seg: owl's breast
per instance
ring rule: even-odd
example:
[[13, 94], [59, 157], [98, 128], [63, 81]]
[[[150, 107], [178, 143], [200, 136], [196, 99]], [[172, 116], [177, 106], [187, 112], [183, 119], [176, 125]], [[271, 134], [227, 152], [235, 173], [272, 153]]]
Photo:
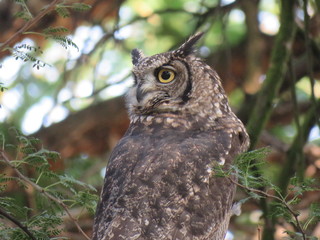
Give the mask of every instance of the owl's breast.
[[140, 233], [152, 239], [163, 239], [158, 236], [182, 232], [197, 236], [208, 236], [217, 227], [216, 223], [224, 221], [230, 210], [235, 188], [227, 179], [213, 177], [211, 170], [212, 162], [221, 162], [222, 158], [225, 164], [231, 164], [234, 154], [230, 154], [230, 147], [236, 145], [229, 133], [223, 131], [207, 132], [194, 132], [161, 129], [152, 133], [131, 131], [121, 140], [112, 153], [106, 174], [104, 189], [102, 195], [102, 207], [106, 213], [106, 221], [112, 221], [113, 217], [118, 215], [131, 217], [133, 222], [145, 222]]

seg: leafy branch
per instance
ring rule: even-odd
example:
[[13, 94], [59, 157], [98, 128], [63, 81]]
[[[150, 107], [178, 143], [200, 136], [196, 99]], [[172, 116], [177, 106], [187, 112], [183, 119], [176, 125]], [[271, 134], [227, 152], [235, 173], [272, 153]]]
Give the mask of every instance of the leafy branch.
[[23, 11], [17, 12], [15, 15], [16, 17], [21, 18], [26, 21], [29, 21], [33, 17], [27, 5], [25, 0], [16, 0], [14, 1], [18, 4], [22, 6], [20, 7], [22, 7]]
[[11, 52], [13, 56], [14, 56], [16, 60], [20, 59], [25, 62], [29, 61], [33, 62], [33, 67], [35, 67], [38, 69], [47, 65], [49, 65], [48, 64], [36, 58], [34, 55], [35, 54], [40, 53], [38, 52], [42, 53], [40, 47], [36, 47], [25, 44], [21, 44], [21, 45], [16, 46], [13, 48], [8, 48]]
[[51, 194], [44, 188], [41, 187], [33, 182], [28, 178], [21, 173], [14, 164], [11, 163], [9, 159], [2, 150], [1, 152], [1, 156], [5, 163], [7, 163], [7, 165], [14, 169], [15, 172], [22, 181], [31, 186], [39, 192], [44, 195], [49, 199], [55, 202], [61, 206], [65, 211], [69, 217], [74, 223], [79, 231], [86, 239], [90, 240], [90, 239], [82, 229], [78, 223], [78, 220], [74, 217], [73, 216], [69, 210], [68, 206], [62, 201], [58, 198]]
[[8, 46], [9, 46], [21, 35], [33, 26], [38, 22], [46, 15], [50, 12], [54, 10], [56, 5], [63, 0], [53, 0], [50, 4], [43, 9], [33, 18], [25, 23], [25, 25], [16, 32], [9, 38], [3, 43], [0, 46], [0, 52], [7, 50], [8, 50]]
[[60, 4], [57, 5], [55, 10], [61, 17], [65, 18], [70, 17], [70, 12], [68, 11], [68, 7], [69, 8], [75, 11], [79, 11], [80, 12], [89, 10], [91, 7], [90, 5], [82, 3], [74, 3], [70, 5]]
[[[269, 180], [263, 176], [261, 169], [264, 169], [265, 161], [264, 161], [266, 154], [270, 151], [266, 148], [262, 148], [238, 155], [234, 165], [227, 171], [219, 165], [214, 165], [213, 170], [215, 176], [228, 178], [231, 182], [247, 192], [250, 198], [257, 200], [264, 199], [271, 199], [272, 211], [267, 217], [269, 218], [273, 217], [278, 220], [282, 217], [296, 229], [296, 232], [292, 232], [287, 230], [287, 234], [293, 237], [289, 239], [296, 239], [295, 237], [299, 236], [302, 240], [312, 239], [316, 240], [316, 238], [307, 235], [305, 229], [314, 221], [320, 220], [320, 207], [315, 205], [314, 208], [304, 226], [299, 218], [300, 213], [292, 207], [300, 201], [300, 197], [307, 191], [320, 191], [319, 187], [314, 187], [315, 183], [311, 180], [306, 180], [302, 182], [296, 177], [291, 177], [291, 185], [290, 192], [285, 196], [280, 193], [282, 193], [281, 189], [276, 186]], [[268, 189], [266, 190], [260, 190], [262, 189]]]
[[8, 213], [2, 209], [0, 207], [0, 215], [1, 215], [8, 219], [16, 225], [26, 233], [32, 240], [36, 240], [35, 236], [33, 236], [33, 235], [29, 230], [27, 226], [25, 226], [12, 216]]
[[295, 225], [296, 227], [302, 235], [303, 239], [304, 240], [306, 240], [306, 235], [302, 227], [298, 218], [299, 214], [298, 212], [294, 211], [286, 201], [286, 200], [282, 198], [272, 194], [270, 194], [264, 191], [246, 186], [246, 185], [241, 184], [230, 177], [228, 179], [233, 183], [239, 187], [251, 193], [257, 194], [259, 196], [276, 200], [277, 201], [286, 207], [286, 208], [291, 214], [294, 217], [296, 225], [295, 223]]
[[[56, 203], [51, 206], [60, 206], [75, 225], [78, 230], [86, 239], [90, 239], [82, 229], [77, 220], [70, 211], [70, 208], [76, 205], [80, 205], [93, 212], [96, 206], [97, 196], [91, 193], [96, 190], [91, 186], [79, 181], [67, 175], [60, 175], [55, 173], [50, 170], [50, 166], [48, 159], [54, 160], [59, 158], [59, 154], [54, 152], [43, 149], [37, 150], [37, 146], [40, 143], [38, 139], [32, 138], [28, 138], [21, 135], [17, 136], [18, 144], [5, 144], [3, 139], [2, 149], [0, 151], [0, 161], [3, 162], [14, 171], [16, 177], [8, 177], [3, 174], [0, 175], [0, 182], [16, 181], [21, 186], [25, 188], [32, 188], [49, 200], [53, 203]], [[32, 219], [28, 220], [25, 225], [12, 216], [12, 215], [4, 209], [10, 207], [16, 210], [19, 206], [13, 207], [11, 199], [7, 200], [1, 197], [0, 214], [13, 222], [29, 236], [33, 239], [37, 239], [37, 237], [32, 238], [34, 232], [37, 231], [37, 236], [41, 236], [49, 234], [55, 235], [60, 232], [55, 229], [51, 230], [47, 229], [54, 225], [62, 223], [61, 217], [46, 214], [47, 209], [42, 212], [40, 216], [36, 216]], [[5, 146], [15, 148], [18, 156], [22, 156], [22, 159], [10, 160], [4, 149]], [[36, 170], [40, 174], [35, 178], [26, 177], [22, 170], [29, 166]], [[68, 194], [70, 197], [64, 196], [61, 186], [70, 191]], [[36, 226], [40, 226], [44, 228], [41, 233]], [[30, 229], [25, 226], [35, 226], [37, 229]], [[83, 190], [77, 190], [74, 186], [80, 186]], [[40, 182], [45, 182], [46, 186], [40, 186]], [[50, 185], [50, 179], [57, 179], [52, 183]], [[29, 212], [34, 209], [28, 209]], [[0, 192], [4, 190], [0, 188]], [[54, 213], [57, 211], [52, 209]], [[3, 230], [1, 224], [0, 229]], [[22, 209], [21, 212], [26, 211]]]
[[71, 38], [61, 35], [67, 33], [69, 30], [66, 28], [61, 26], [59, 27], [52, 27], [50, 26], [42, 31], [42, 33], [36, 32], [26, 32], [23, 34], [33, 34], [42, 36], [46, 39], [52, 39], [61, 45], [66, 49], [69, 47], [67, 46], [71, 46], [75, 48], [79, 51], [79, 49], [77, 45], [73, 42]]
[[[48, 5], [44, 8], [34, 17], [33, 17], [28, 8], [24, 0], [16, 0], [16, 4], [17, 3], [23, 7], [23, 11], [17, 13], [16, 16], [25, 20], [26, 22], [22, 27], [3, 43], [0, 46], [0, 52], [5, 51], [10, 51], [16, 59], [21, 59], [24, 61], [30, 61], [34, 62], [33, 66], [38, 68], [43, 67], [47, 64], [37, 59], [29, 53], [23, 52], [19, 50], [20, 46], [12, 48], [10, 45], [15, 42], [18, 37], [23, 34], [36, 34], [44, 36], [47, 39], [52, 39], [67, 49], [68, 46], [71, 46], [75, 48], [79, 51], [78, 46], [68, 37], [59, 34], [62, 32], [65, 33], [68, 29], [61, 27], [49, 27], [42, 32], [44, 33], [30, 32], [27, 31], [38, 22], [45, 16], [49, 13], [54, 10], [58, 13], [59, 16], [65, 17], [69, 17], [70, 15], [68, 8], [70, 8], [75, 11], [85, 11], [89, 10], [92, 6], [82, 3], [73, 3], [69, 5], [65, 4], [63, 0], [54, 0]], [[27, 46], [26, 49], [31, 50], [36, 50], [31, 46]]]

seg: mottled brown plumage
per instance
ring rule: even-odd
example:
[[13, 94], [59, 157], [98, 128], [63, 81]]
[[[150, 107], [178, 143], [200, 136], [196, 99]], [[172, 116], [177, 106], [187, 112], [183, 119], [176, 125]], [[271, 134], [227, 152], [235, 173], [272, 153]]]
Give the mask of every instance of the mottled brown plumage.
[[226, 233], [230, 217], [233, 213], [233, 199], [236, 187], [228, 179], [214, 176], [212, 169], [213, 164], [219, 164], [228, 169], [237, 155], [247, 149], [249, 143], [248, 136], [241, 122], [230, 109], [228, 101], [216, 72], [194, 55], [193, 46], [203, 34], [199, 33], [193, 36], [177, 50], [147, 57], [139, 50], [132, 50], [132, 60], [134, 64], [133, 73], [136, 82], [129, 92], [127, 98], [128, 109], [131, 121], [129, 128], [113, 151], [108, 164], [103, 188], [95, 219], [93, 240], [104, 240], [136, 239], [177, 240], [223, 240]]

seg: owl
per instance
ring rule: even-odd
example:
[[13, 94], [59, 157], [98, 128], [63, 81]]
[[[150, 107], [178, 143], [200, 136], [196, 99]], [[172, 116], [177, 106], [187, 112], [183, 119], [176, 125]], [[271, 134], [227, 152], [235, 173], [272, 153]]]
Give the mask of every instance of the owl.
[[130, 124], [126, 133], [114, 149], [107, 166], [104, 184], [95, 216], [93, 239], [98, 240], [200, 240], [223, 240], [227, 231], [229, 220], [235, 209], [233, 202], [236, 185], [228, 178], [215, 176], [213, 166], [219, 165], [226, 170], [230, 169], [236, 156], [247, 150], [249, 142], [247, 133], [242, 123], [235, 115], [231, 109], [217, 73], [196, 56], [194, 46], [204, 33], [199, 33], [192, 36], [176, 50], [147, 57], [139, 50], [133, 49], [132, 56], [134, 84], [127, 94], [127, 106], [130, 118]]

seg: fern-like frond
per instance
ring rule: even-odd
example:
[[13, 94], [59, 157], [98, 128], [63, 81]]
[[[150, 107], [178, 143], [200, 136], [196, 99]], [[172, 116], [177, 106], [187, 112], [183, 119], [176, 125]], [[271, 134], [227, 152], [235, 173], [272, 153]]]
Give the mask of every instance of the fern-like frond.
[[62, 18], [66, 18], [70, 17], [70, 13], [68, 9], [64, 6], [62, 5], [57, 5], [55, 9], [59, 16], [64, 17]]
[[71, 46], [75, 48], [79, 51], [79, 48], [78, 47], [69, 37], [56, 35], [48, 35], [47, 38], [51, 38], [52, 39], [58, 43], [66, 49], [68, 49], [69, 46]]
[[[34, 236], [34, 239], [66, 239], [59, 236], [61, 229], [60, 227], [64, 219], [63, 215], [67, 214], [78, 228], [81, 229], [70, 212], [70, 209], [74, 206], [79, 206], [93, 214], [98, 198], [93, 187], [74, 178], [72, 176], [64, 175], [54, 172], [50, 168], [50, 161], [60, 159], [59, 153], [43, 149], [39, 140], [35, 138], [31, 138], [24, 136], [18, 131], [15, 130], [16, 135], [16, 147], [10, 147], [10, 152], [19, 157], [17, 159], [11, 160], [6, 156], [5, 152], [10, 144], [6, 144], [3, 133], [1, 140], [3, 147], [1, 151], [2, 158], [0, 158], [1, 163], [4, 163], [16, 173], [17, 177], [9, 177], [4, 174], [0, 174], [0, 192], [5, 192], [7, 187], [8, 183], [14, 181], [18, 187], [29, 189], [31, 186], [35, 191], [33, 198], [35, 202], [36, 209], [32, 209], [16, 204], [12, 198], [0, 197], [0, 219], [2, 214], [9, 214], [15, 218], [17, 222], [22, 223], [15, 228], [9, 228], [4, 224], [0, 224], [0, 239], [8, 240], [17, 239], [21, 240], [26, 239], [30, 239], [30, 235]], [[32, 176], [23, 175], [28, 169], [32, 169]], [[84, 236], [88, 239], [84, 232]]]
[[29, 10], [25, 0], [14, 0], [15, 3], [20, 5], [22, 7], [22, 11], [17, 12], [14, 16], [18, 18], [20, 18], [26, 21], [28, 21], [32, 19], [33, 17], [30, 11]]
[[88, 210], [91, 214], [95, 214], [93, 213], [95, 212], [98, 199], [98, 196], [96, 195], [94, 195], [87, 191], [80, 191], [75, 195], [75, 199], [78, 205], [82, 206]]
[[16, 13], [15, 12], [14, 17], [24, 19], [22, 20], [29, 21], [32, 17], [28, 12], [22, 11], [20, 11]]
[[252, 151], [241, 154], [236, 158], [235, 163], [233, 167], [237, 173], [238, 179], [240, 183], [246, 187], [253, 188], [258, 188], [264, 186], [266, 183], [266, 179], [263, 178], [262, 173], [263, 166], [265, 165], [265, 159], [266, 155], [271, 151], [267, 148], [259, 148], [261, 149], [252, 150]]
[[45, 35], [54, 34], [66, 33], [70, 31], [66, 28], [61, 26], [59, 27], [50, 27], [52, 26], [49, 27], [44, 29], [43, 32]]
[[79, 12], [87, 11], [91, 9], [91, 6], [87, 4], [81, 3], [73, 3], [71, 6], [72, 9], [76, 11], [81, 11]]

